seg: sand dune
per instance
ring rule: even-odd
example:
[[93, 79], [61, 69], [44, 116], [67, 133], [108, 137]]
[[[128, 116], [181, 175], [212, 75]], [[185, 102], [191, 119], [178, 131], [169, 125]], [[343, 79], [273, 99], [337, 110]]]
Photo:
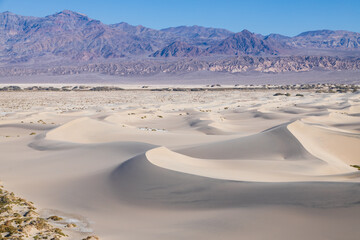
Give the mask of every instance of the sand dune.
[[[340, 183], [342, 182], [324, 183], [316, 182], [306, 183], [302, 181], [298, 182], [254, 182], [250, 183], [242, 181], [229, 180], [211, 177], [205, 177], [198, 174], [189, 174], [182, 172], [169, 170], [168, 168], [160, 167], [150, 162], [145, 155], [140, 155], [123, 163], [114, 170], [111, 174], [111, 182], [113, 191], [118, 194], [118, 198], [122, 200], [136, 205], [165, 206], [168, 208], [221, 208], [236, 207], [254, 205], [270, 205], [274, 204], [295, 205], [305, 205], [309, 207], [341, 207], [353, 205], [355, 200], [360, 199], [358, 194], [359, 188], [359, 184], [355, 183]], [[224, 169], [219, 170], [224, 174]], [[159, 150], [163, 152], [164, 148]], [[206, 170], [206, 174], [210, 174]]]
[[252, 135], [220, 142], [216, 142], [200, 146], [196, 146], [179, 150], [179, 152], [195, 157], [201, 158], [220, 159], [243, 159], [266, 160], [303, 160], [309, 158], [309, 159], [313, 158], [302, 146], [294, 135], [289, 132], [287, 128], [287, 124], [283, 124]]
[[[117, 141], [127, 141], [144, 142], [154, 144], [163, 145], [161, 144], [173, 145], [169, 139], [176, 139], [176, 145], [193, 143], [195, 144], [201, 142], [211, 141], [213, 138], [210, 137], [204, 138], [204, 133], [198, 134], [189, 134], [189, 131], [183, 131], [183, 132], [168, 130], [167, 125], [153, 124], [143, 121], [142, 125], [132, 123], [132, 125], [124, 124], [123, 121], [115, 121], [110, 118], [113, 122], [109, 122], [109, 117], [105, 118], [106, 121], [84, 117], [86, 118], [78, 118], [68, 122], [46, 133], [46, 139], [51, 140], [76, 143], [101, 143]], [[193, 129], [197, 130], [196, 124], [189, 124], [188, 126]], [[167, 128], [156, 128], [162, 126]], [[140, 117], [138, 115], [137, 118], [141, 118], [141, 114]], [[225, 135], [224, 138], [228, 138]], [[161, 120], [163, 119], [156, 117]]]
[[[288, 125], [280, 126], [255, 135], [218, 143], [214, 143], [181, 151], [194, 155], [199, 155], [211, 157], [211, 159], [203, 159], [190, 157], [185, 155], [173, 152], [164, 147], [151, 150], [146, 153], [146, 156], [149, 161], [157, 166], [179, 172], [219, 179], [241, 181], [274, 182], [307, 181], [331, 181], [352, 180], [359, 181], [360, 173], [355, 169], [349, 166], [348, 158], [352, 159], [352, 164], [357, 164], [357, 149], [360, 143], [358, 138], [348, 139], [344, 139], [337, 135], [335, 138], [329, 134], [320, 136], [328, 140], [327, 144], [343, 142], [346, 144], [347, 148], [331, 146], [322, 146], [322, 149], [318, 149], [314, 143], [306, 138], [314, 139], [315, 142], [319, 141], [313, 135], [317, 136], [313, 129], [304, 134], [303, 124], [297, 121]], [[286, 127], [297, 133], [303, 133], [300, 142], [287, 131]], [[344, 156], [338, 159], [332, 158], [330, 154], [326, 157], [323, 153], [326, 149], [332, 147], [333, 156]], [[307, 147], [311, 146], [311, 152], [313, 156], [306, 151], [301, 142], [305, 143]], [[342, 138], [340, 142], [338, 138]]]
[[155, 165], [163, 168], [175, 171], [217, 179], [240, 181], [269, 182], [289, 182], [312, 181], [342, 181], [351, 180], [359, 181], [360, 173], [355, 169], [343, 164], [335, 167], [322, 161], [310, 160], [285, 161], [273, 160], [245, 160], [202, 159], [192, 158], [170, 151], [165, 148], [159, 148], [149, 151], [146, 155], [149, 161]]
[[345, 165], [355, 165], [360, 164], [359, 153], [360, 155], [360, 138], [359, 134], [345, 132], [341, 130], [337, 130], [335, 127], [330, 128], [322, 125], [308, 124], [298, 121], [288, 126], [288, 128], [301, 142], [304, 147], [311, 153], [318, 158], [326, 160], [334, 164], [342, 162], [347, 164]]

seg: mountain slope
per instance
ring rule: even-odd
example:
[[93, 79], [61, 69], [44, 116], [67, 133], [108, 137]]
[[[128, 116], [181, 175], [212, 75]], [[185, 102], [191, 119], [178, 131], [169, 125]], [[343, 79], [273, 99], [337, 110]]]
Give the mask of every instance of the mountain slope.
[[8, 23], [0, 25], [5, 27], [7, 31], [1, 31], [0, 40], [4, 44], [0, 50], [2, 57], [22, 58], [34, 58], [43, 56], [47, 54], [75, 59], [87, 60], [95, 58], [116, 58], [128, 55], [145, 55], [154, 51], [153, 44], [157, 49], [162, 43], [158, 44], [154, 36], [148, 38], [145, 33], [158, 35], [158, 39], [165, 37], [159, 31], [145, 28], [130, 26], [138, 31], [129, 31], [130, 28], [125, 28], [118, 25], [106, 25], [97, 20], [93, 20], [85, 15], [67, 10], [63, 11], [43, 18], [31, 18], [23, 17], [8, 13], [4, 13], [0, 14], [1, 23]]
[[156, 57], [194, 57], [203, 56], [207, 54], [205, 51], [195, 46], [192, 46], [186, 43], [177, 41], [172, 43], [164, 48], [155, 52], [155, 53], [149, 56]]
[[184, 41], [184, 39], [188, 39], [188, 42], [199, 46], [207, 46], [218, 43], [220, 41], [234, 34], [234, 33], [225, 29], [211, 28], [204, 27], [198, 26], [194, 25], [196, 26], [183, 26], [166, 28], [159, 31], [163, 32], [170, 33], [174, 35], [179, 39], [181, 39], [181, 41]]
[[163, 30], [156, 30], [140, 26], [133, 26], [124, 22], [116, 24], [108, 25], [104, 24], [97, 20], [92, 19], [85, 15], [68, 10], [65, 10], [61, 12], [41, 18], [19, 16], [8, 12], [0, 13], [0, 59], [4, 62], [9, 62], [16, 63], [29, 61], [31, 59], [44, 58], [84, 60], [113, 58], [137, 56], [146, 56], [176, 41], [182, 40], [188, 44], [205, 45], [219, 41], [232, 33], [223, 29], [208, 28], [200, 27], [182, 28], [175, 31], [171, 29]]
[[318, 31], [311, 31], [302, 33], [298, 35], [291, 39], [290, 43], [292, 46], [306, 48], [315, 48], [336, 49], [360, 49], [360, 33], [351, 32], [347, 31], [341, 31], [321, 30]]
[[[124, 47], [123, 37], [127, 33], [112, 31], [107, 25], [103, 24], [99, 21], [91, 19], [84, 15], [66, 10], [43, 18], [35, 18], [28, 20], [24, 19], [20, 19], [18, 23], [22, 23], [22, 28], [15, 34], [4, 40], [9, 54], [14, 57], [28, 57], [30, 58], [42, 56], [46, 54], [51, 54], [55, 56], [64, 56], [74, 58], [83, 58], [88, 59], [92, 57], [121, 57], [121, 51]], [[1, 49], [3, 55], [5, 49]]]
[[218, 44], [217, 46], [211, 47], [208, 50], [208, 52], [213, 54], [232, 55], [250, 55], [269, 54], [274, 55], [272, 54], [277, 54], [278, 51], [267, 40], [263, 40], [259, 38], [254, 34], [247, 30], [243, 30], [243, 31], [235, 34], [227, 38]]

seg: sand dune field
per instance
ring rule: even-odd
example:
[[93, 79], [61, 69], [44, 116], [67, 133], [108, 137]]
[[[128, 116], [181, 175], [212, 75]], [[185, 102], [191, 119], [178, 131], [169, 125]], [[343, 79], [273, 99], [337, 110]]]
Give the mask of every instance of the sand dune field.
[[190, 92], [130, 91], [91, 92], [0, 92], [0, 179], [5, 188], [33, 202], [44, 216], [55, 214], [70, 222], [77, 222], [77, 228], [63, 230], [70, 236], [63, 239], [79, 239], [90, 234], [94, 234], [105, 240], [213, 239], [280, 240], [327, 239], [356, 240], [360, 235], [360, 171], [353, 165], [360, 165], [360, 93], [318, 93], [302, 90], [303, 97], [295, 96], [298, 92], [290, 91], [291, 96], [274, 96], [275, 90], [243, 91], [208, 91]]

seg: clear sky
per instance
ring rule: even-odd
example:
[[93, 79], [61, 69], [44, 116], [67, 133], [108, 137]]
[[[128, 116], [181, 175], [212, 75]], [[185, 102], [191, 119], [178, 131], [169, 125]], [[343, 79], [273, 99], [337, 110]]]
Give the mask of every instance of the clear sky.
[[346, 30], [360, 32], [360, 0], [97, 0], [0, 0], [0, 12], [9, 11], [17, 14], [31, 16], [46, 16], [67, 9], [83, 13], [92, 18], [100, 20], [105, 23], [127, 22], [133, 25], [141, 25], [157, 29], [183, 25], [199, 25], [203, 26], [225, 28], [235, 32], [245, 29], [261, 34], [278, 33], [291, 36], [296, 35], [304, 31], [321, 29]]

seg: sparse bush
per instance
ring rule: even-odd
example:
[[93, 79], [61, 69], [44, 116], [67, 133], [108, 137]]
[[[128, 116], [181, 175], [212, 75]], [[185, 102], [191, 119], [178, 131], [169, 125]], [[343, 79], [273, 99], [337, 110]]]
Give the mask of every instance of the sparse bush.
[[55, 233], [61, 235], [62, 236], [66, 236], [62, 231], [60, 228], [55, 228], [54, 231]]
[[360, 166], [358, 165], [349, 165], [352, 167], [357, 168], [360, 172]]
[[81, 239], [84, 240], [99, 240], [99, 237], [95, 236], [88, 236], [88, 237]]
[[55, 221], [60, 221], [64, 219], [58, 216], [51, 216], [47, 218], [47, 219]]
[[73, 223], [69, 223], [64, 226], [67, 228], [73, 228], [77, 227], [77, 225]]

